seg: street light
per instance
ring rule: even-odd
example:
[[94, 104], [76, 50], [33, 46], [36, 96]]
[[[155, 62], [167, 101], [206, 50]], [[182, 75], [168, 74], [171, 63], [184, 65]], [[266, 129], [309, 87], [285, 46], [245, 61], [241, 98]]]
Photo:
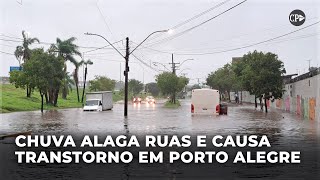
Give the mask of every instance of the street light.
[[128, 54], [131, 54], [141, 45], [151, 36], [156, 33], [165, 32], [171, 32], [170, 29], [166, 29], [168, 30], [163, 30], [155, 31], [150, 34], [140, 43]]
[[127, 36], [126, 41], [126, 54], [124, 55], [104, 37], [98, 34], [89, 33], [85, 33], [85, 35], [91, 35], [98, 36], [102, 38], [106, 41], [107, 41], [109, 45], [119, 53], [125, 60], [125, 69], [124, 73], [125, 79], [125, 93], [124, 112], [124, 116], [127, 117], [128, 107], [128, 81], [129, 63], [129, 58], [130, 54], [131, 54], [141, 45], [151, 36], [156, 33], [165, 32], [169, 32], [169, 28], [168, 30], [165, 30], [155, 31], [150, 34], [140, 43], [130, 52], [129, 47], [129, 39]]
[[182, 64], [186, 62], [187, 61], [193, 61], [195, 59], [187, 59], [185, 60], [181, 63], [180, 63], [179, 67], [183, 65]]

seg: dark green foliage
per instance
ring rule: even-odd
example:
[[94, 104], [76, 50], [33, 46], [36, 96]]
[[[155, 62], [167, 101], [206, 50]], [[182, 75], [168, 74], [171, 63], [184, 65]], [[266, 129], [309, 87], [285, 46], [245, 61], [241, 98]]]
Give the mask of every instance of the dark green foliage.
[[113, 91], [115, 86], [116, 81], [109, 78], [105, 76], [95, 76], [95, 79], [88, 82], [90, 82], [90, 91]]
[[158, 75], [157, 74], [156, 81], [158, 86], [163, 95], [171, 95], [172, 99], [171, 98], [171, 102], [175, 103], [175, 94], [178, 92], [182, 91], [185, 86], [189, 83], [189, 79], [185, 77], [179, 77], [176, 75], [172, 73], [168, 72], [164, 72]]
[[146, 88], [145, 86], [146, 93], [147, 92], [152, 94], [152, 96], [158, 96], [160, 92], [160, 90], [157, 84], [158, 83], [153, 82], [151, 83], [146, 84]]
[[138, 80], [134, 79], [130, 79], [128, 83], [128, 91], [134, 95], [136, 95], [140, 93], [144, 88], [144, 87], [143, 83]]

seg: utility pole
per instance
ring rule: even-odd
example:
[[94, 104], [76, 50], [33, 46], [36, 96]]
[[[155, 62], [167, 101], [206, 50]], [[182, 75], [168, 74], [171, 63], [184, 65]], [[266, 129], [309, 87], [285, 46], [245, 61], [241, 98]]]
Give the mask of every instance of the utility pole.
[[125, 68], [124, 72], [125, 80], [125, 93], [124, 112], [124, 116], [127, 117], [128, 111], [128, 82], [129, 64], [129, 55], [131, 54], [142, 44], [152, 35], [156, 33], [165, 32], [169, 32], [169, 28], [168, 30], [165, 30], [155, 31], [150, 34], [140, 43], [130, 52], [129, 45], [129, 39], [127, 36], [126, 41], [126, 52], [125, 56], [111, 43], [104, 37], [102, 35], [90, 33], [85, 33], [85, 35], [90, 35], [97, 36], [102, 38], [106, 41], [107, 41], [110, 46], [122, 56], [125, 60]]
[[122, 67], [121, 61], [120, 64], [120, 84], [122, 80], [122, 70], [121, 65]]
[[129, 46], [129, 39], [127, 36], [126, 41], [126, 47], [125, 64], [125, 69], [124, 73], [125, 79], [125, 94], [124, 111], [124, 116], [127, 117], [128, 111], [128, 81], [129, 65], [129, 57], [130, 53]]
[[[173, 57], [173, 53], [172, 55], [172, 63], [168, 63], [171, 64], [172, 64], [172, 72], [175, 76], [176, 74], [176, 66], [177, 68], [176, 64], [181, 64], [179, 63], [175, 63]], [[175, 91], [173, 94], [172, 100], [174, 104], [176, 103], [175, 99], [177, 98], [175, 97], [176, 95]]]
[[309, 69], [308, 69], [310, 72], [310, 65], [311, 59], [307, 60], [309, 63]]
[[172, 63], [168, 63], [172, 65], [172, 70], [173, 74], [176, 74], [176, 69], [177, 71], [176, 67], [177, 68], [176, 64], [181, 64], [179, 63], [175, 63], [173, 57], [173, 53], [172, 56]]

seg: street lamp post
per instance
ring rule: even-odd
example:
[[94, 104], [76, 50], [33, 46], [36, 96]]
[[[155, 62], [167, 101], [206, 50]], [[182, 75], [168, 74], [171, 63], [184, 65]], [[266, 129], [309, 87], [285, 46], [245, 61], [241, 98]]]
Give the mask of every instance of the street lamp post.
[[128, 82], [129, 64], [129, 56], [151, 36], [156, 33], [165, 32], [171, 32], [168, 30], [160, 30], [162, 31], [157, 31], [153, 32], [150, 34], [140, 43], [130, 52], [129, 45], [129, 39], [127, 36], [126, 41], [126, 54], [124, 55], [111, 43], [104, 37], [98, 34], [89, 33], [85, 33], [85, 35], [91, 35], [98, 36], [102, 38], [106, 41], [107, 41], [109, 45], [119, 53], [125, 60], [125, 69], [124, 73], [125, 79], [125, 86], [124, 109], [124, 116], [127, 117], [128, 113]]
[[180, 63], [179, 67], [183, 65], [182, 64], [188, 61], [193, 61], [195, 59], [187, 59], [185, 60], [181, 63]]

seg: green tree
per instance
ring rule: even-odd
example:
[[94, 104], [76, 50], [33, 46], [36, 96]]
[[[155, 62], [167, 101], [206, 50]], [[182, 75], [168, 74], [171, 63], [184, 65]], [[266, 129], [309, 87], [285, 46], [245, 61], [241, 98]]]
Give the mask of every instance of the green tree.
[[182, 91], [183, 88], [188, 84], [189, 80], [188, 78], [184, 77], [179, 77], [176, 75], [170, 72], [164, 72], [156, 76], [156, 81], [159, 88], [163, 95], [171, 95], [171, 102], [175, 104], [176, 103], [175, 96], [176, 93]]
[[[19, 66], [23, 65], [21, 64], [27, 62], [30, 58], [32, 51], [29, 47], [31, 45], [36, 42], [40, 43], [39, 39], [35, 38], [28, 37], [24, 30], [22, 32], [23, 41], [22, 46], [17, 46], [15, 51], [14, 54], [19, 63]], [[31, 95], [32, 87], [29, 86], [28, 81], [25, 81], [26, 85], [23, 87], [26, 87], [27, 93], [27, 97], [31, 97]]]
[[148, 92], [152, 94], [152, 96], [158, 96], [160, 92], [160, 90], [157, 84], [158, 83], [152, 82], [145, 85], [147, 86], [145, 88], [147, 93]]
[[133, 95], [134, 96], [138, 94], [144, 89], [144, 85], [141, 81], [134, 79], [130, 79], [128, 83], [128, 91], [132, 93]]
[[105, 76], [95, 76], [95, 79], [88, 82], [90, 82], [90, 88], [89, 86], [90, 91], [113, 91], [115, 86], [116, 81], [109, 78]]
[[241, 61], [242, 70], [237, 74], [241, 75], [239, 77], [242, 83], [242, 86], [257, 98], [260, 98], [260, 104], [263, 97], [264, 101], [266, 113], [268, 111], [266, 101], [270, 99], [272, 100], [277, 99], [282, 97], [283, 91], [283, 82], [282, 75], [286, 72], [284, 68], [283, 61], [279, 60], [277, 55], [270, 52], [266, 53], [255, 51], [244, 55]]
[[56, 89], [59, 88], [64, 76], [64, 70], [63, 72], [64, 63], [63, 59], [43, 51], [43, 49], [37, 49], [32, 52], [29, 60], [23, 64], [23, 71], [16, 71], [10, 72], [10, 81], [15, 83], [16, 87], [20, 83], [21, 79], [25, 79], [36, 88], [39, 90], [41, 97], [42, 101], [41, 106], [41, 110], [43, 110], [43, 96], [46, 96], [46, 102], [49, 104], [54, 104], [55, 96]]
[[208, 85], [212, 88], [218, 89], [220, 92], [221, 93], [227, 92], [228, 98], [230, 101], [230, 91], [237, 88], [236, 87], [235, 85], [236, 83], [236, 79], [235, 74], [232, 69], [232, 66], [228, 63], [214, 72], [210, 73], [207, 78], [206, 80], [207, 85]]
[[[70, 74], [67, 72], [64, 76], [64, 77], [61, 84], [62, 84], [60, 92], [61, 90], [62, 94], [65, 94], [69, 94], [69, 91], [73, 92], [72, 91], [72, 86], [75, 86], [75, 83]], [[64, 98], [63, 95], [62, 95], [62, 99], [63, 98], [66, 99], [66, 97]]]

